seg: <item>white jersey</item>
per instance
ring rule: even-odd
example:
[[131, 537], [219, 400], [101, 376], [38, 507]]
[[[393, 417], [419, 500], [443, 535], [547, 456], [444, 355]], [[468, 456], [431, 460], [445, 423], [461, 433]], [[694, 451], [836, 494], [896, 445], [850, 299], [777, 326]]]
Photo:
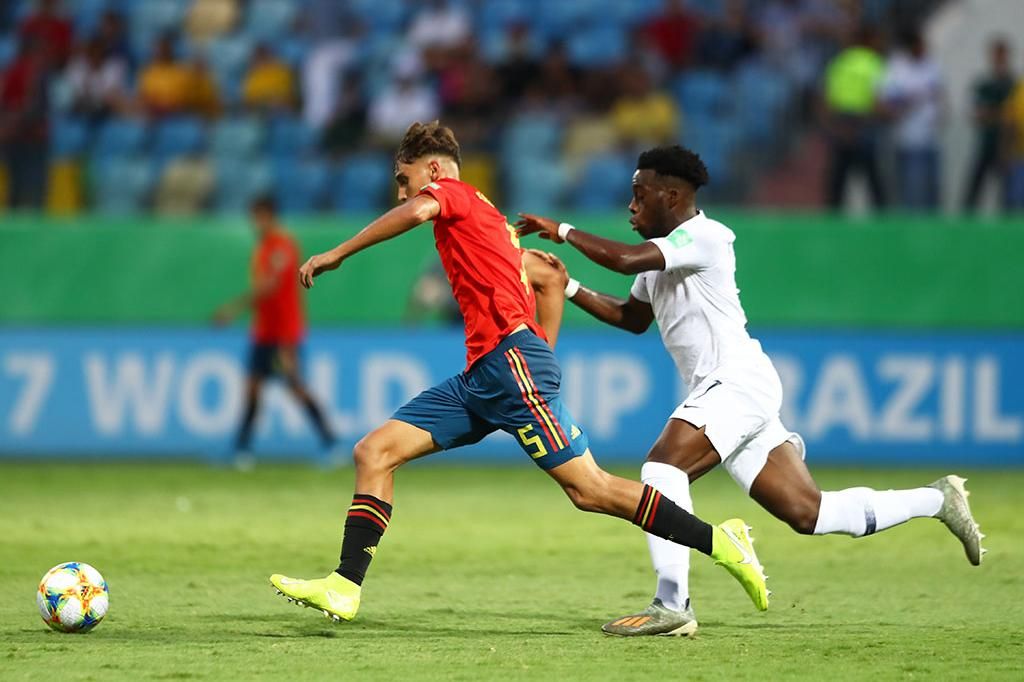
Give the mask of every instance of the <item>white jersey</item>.
[[724, 225], [700, 213], [681, 224], [667, 236], [649, 240], [663, 252], [666, 270], [643, 272], [636, 277], [630, 293], [639, 300], [651, 304], [665, 346], [690, 390], [701, 384], [708, 375], [725, 364], [761, 365], [769, 361], [758, 342], [750, 337], [746, 330], [747, 321], [739, 300], [735, 276], [734, 233]]

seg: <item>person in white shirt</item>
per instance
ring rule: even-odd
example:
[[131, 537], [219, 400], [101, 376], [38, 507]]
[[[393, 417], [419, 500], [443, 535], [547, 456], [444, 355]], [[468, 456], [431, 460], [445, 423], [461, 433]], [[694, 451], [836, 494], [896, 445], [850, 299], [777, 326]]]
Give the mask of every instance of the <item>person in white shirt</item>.
[[892, 135], [896, 153], [896, 166], [899, 197], [904, 207], [919, 210], [936, 210], [939, 203], [939, 174], [940, 170], [939, 143], [942, 114], [943, 86], [941, 68], [928, 54], [922, 35], [916, 31], [909, 31], [902, 37], [900, 50], [891, 57], [880, 85], [880, 98], [884, 111], [892, 118]]
[[[949, 475], [924, 488], [880, 491], [862, 487], [821, 492], [804, 463], [805, 449], [802, 437], [786, 428], [779, 417], [783, 389], [778, 374], [757, 340], [748, 334], [735, 280], [734, 232], [696, 208], [696, 192], [708, 182], [707, 170], [698, 155], [679, 146], [653, 148], [640, 155], [632, 183], [631, 225], [646, 241], [632, 245], [597, 236], [547, 218], [522, 213], [517, 226], [520, 235], [536, 233], [556, 243], [567, 242], [603, 268], [637, 276], [627, 299], [591, 291], [569, 277], [561, 261], [550, 255], [549, 264], [561, 271], [570, 301], [605, 323], [639, 334], [656, 320], [663, 342], [691, 393], [672, 413], [642, 467], [642, 480], [688, 511], [693, 508], [688, 484], [720, 463], [749, 495], [769, 512], [802, 534], [844, 533], [859, 538], [918, 517], [939, 517], [961, 541], [972, 564], [980, 564], [982, 535], [970, 514], [962, 478]], [[690, 635], [698, 628], [688, 595], [688, 552], [648, 535], [651, 556], [658, 578], [654, 601], [643, 611], [611, 621], [602, 628], [606, 633], [625, 636], [669, 634]]]

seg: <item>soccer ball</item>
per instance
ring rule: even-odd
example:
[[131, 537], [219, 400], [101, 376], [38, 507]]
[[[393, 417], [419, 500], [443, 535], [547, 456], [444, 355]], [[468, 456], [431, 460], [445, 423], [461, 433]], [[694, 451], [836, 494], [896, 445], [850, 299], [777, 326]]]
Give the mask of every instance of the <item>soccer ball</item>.
[[107, 584], [100, 573], [88, 563], [68, 562], [53, 567], [42, 577], [37, 593], [37, 604], [42, 618], [51, 628], [63, 632], [85, 633], [91, 630], [102, 620], [108, 609], [109, 597]]

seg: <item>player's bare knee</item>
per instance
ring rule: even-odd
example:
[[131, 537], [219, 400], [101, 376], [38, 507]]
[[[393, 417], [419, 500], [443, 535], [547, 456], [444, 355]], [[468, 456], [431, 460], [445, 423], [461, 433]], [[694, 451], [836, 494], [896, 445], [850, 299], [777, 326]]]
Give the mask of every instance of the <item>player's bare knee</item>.
[[390, 449], [386, 447], [383, 440], [371, 433], [359, 440], [353, 450], [353, 458], [355, 466], [359, 471], [368, 473], [373, 472], [385, 473], [394, 470], [395, 466], [391, 460]]

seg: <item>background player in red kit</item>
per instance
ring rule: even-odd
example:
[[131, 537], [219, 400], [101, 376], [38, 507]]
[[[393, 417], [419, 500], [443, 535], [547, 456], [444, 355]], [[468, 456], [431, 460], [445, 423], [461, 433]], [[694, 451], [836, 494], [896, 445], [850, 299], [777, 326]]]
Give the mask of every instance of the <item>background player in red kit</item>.
[[275, 203], [271, 197], [260, 197], [250, 205], [250, 216], [259, 240], [254, 250], [251, 263], [251, 290], [223, 305], [215, 314], [217, 324], [226, 324], [247, 310], [252, 309], [251, 346], [243, 417], [235, 443], [236, 463], [242, 466], [251, 465], [250, 447], [252, 430], [258, 410], [261, 390], [264, 380], [275, 375], [282, 378], [295, 398], [302, 404], [319, 435], [325, 450], [333, 446], [334, 438], [321, 410], [301, 380], [299, 366], [300, 349], [305, 333], [302, 293], [294, 274], [300, 260], [300, 252], [294, 240], [277, 220]]
[[[477, 189], [459, 180], [461, 153], [451, 130], [436, 123], [411, 125], [396, 154], [395, 169], [400, 205], [381, 216], [352, 238], [327, 252], [311, 257], [298, 272], [302, 283], [310, 288], [316, 275], [338, 268], [347, 257], [432, 220], [438, 252], [465, 322], [467, 357], [466, 370], [417, 396], [355, 446], [355, 494], [346, 519], [339, 566], [324, 579], [304, 580], [273, 574], [271, 584], [291, 601], [314, 607], [336, 620], [352, 620], [359, 609], [362, 581], [391, 518], [395, 470], [405, 463], [428, 454], [477, 442], [498, 428], [516, 437], [525, 452], [560, 485], [578, 509], [627, 518], [651, 534], [698, 549], [714, 558], [739, 580], [758, 608], [767, 609], [766, 581], [743, 522], [736, 518], [714, 527], [691, 515], [651, 487], [608, 474], [597, 466], [588, 448], [586, 435], [561, 402], [559, 366], [535, 318], [535, 302], [514, 228]], [[309, 526], [302, 517], [290, 526], [295, 541], [306, 540]], [[452, 509], [453, 514], [473, 514], [473, 510]]]

